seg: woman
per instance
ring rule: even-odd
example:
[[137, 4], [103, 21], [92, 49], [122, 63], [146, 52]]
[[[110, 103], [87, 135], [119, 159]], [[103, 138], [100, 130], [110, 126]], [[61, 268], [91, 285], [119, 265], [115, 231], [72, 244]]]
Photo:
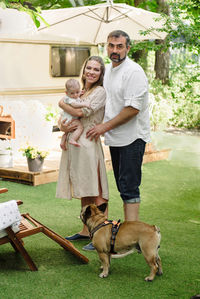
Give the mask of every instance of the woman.
[[[83, 92], [82, 99], [90, 102], [90, 108], [74, 108], [67, 104], [65, 104], [61, 99], [59, 106], [64, 110], [74, 116], [79, 116], [84, 129], [79, 141], [80, 147], [76, 147], [72, 145], [67, 141], [67, 151], [62, 151], [56, 197], [71, 199], [72, 197], [81, 199], [81, 207], [95, 202], [96, 206], [108, 201], [108, 186], [103, 151], [100, 139], [96, 141], [87, 139], [86, 136], [87, 131], [95, 125], [102, 122], [104, 115], [104, 110], [106, 97], [106, 93], [103, 87], [103, 78], [105, 71], [105, 67], [101, 57], [95, 56], [91, 56], [86, 61], [83, 67], [81, 80], [83, 85]], [[71, 241], [76, 240], [82, 240], [89, 239], [89, 233], [86, 225], [83, 225], [82, 231], [70, 237], [65, 238]], [[60, 129], [68, 133], [72, 131], [75, 127], [72, 120], [71, 125], [65, 125], [63, 120], [60, 126]], [[92, 243], [91, 243], [82, 248], [86, 250], [94, 250]]]

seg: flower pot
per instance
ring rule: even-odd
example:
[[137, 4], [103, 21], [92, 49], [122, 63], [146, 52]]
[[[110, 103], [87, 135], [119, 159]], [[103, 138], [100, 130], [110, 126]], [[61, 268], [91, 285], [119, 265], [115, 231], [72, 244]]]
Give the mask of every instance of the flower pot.
[[13, 158], [12, 151], [10, 150], [0, 150], [0, 167], [5, 168], [13, 167]]
[[43, 168], [44, 159], [40, 157], [38, 157], [34, 159], [28, 158], [27, 159], [28, 167], [29, 171], [34, 172], [41, 172]]

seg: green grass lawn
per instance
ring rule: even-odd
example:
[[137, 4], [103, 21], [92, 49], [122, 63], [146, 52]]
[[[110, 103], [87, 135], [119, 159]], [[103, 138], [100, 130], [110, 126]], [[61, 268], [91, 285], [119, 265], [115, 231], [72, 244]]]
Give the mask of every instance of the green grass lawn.
[[[71, 298], [96, 299], [111, 298], [115, 299], [128, 298], [162, 299], [167, 298], [187, 299], [196, 294], [200, 294], [200, 209], [200, 169], [181, 166], [169, 161], [161, 161], [143, 165], [143, 179], [141, 189], [142, 202], [140, 212], [140, 220], [160, 227], [162, 235], [161, 246], [159, 254], [162, 260], [164, 275], [156, 278], [152, 283], [145, 282], [144, 278], [149, 273], [149, 269], [142, 255], [135, 253], [121, 259], [112, 259], [110, 275], [104, 279], [99, 278], [99, 260], [96, 252], [82, 252], [82, 247], [87, 241], [74, 242], [76, 247], [90, 259], [89, 264], [82, 264], [79, 260], [43, 234], [38, 234], [24, 239], [26, 248], [38, 267], [39, 272], [31, 272], [20, 255], [15, 254], [13, 248], [8, 244], [0, 247], [0, 299], [54, 299]], [[78, 217], [80, 212], [80, 200], [69, 201], [55, 198], [56, 183], [52, 183], [35, 187], [0, 180], [0, 187], [7, 187], [10, 191], [0, 195], [1, 202], [13, 199], [21, 200], [25, 203], [20, 208], [20, 212], [27, 212], [62, 236], [66, 236], [79, 231], [81, 227], [81, 221]], [[109, 219], [123, 220], [122, 202], [116, 189], [112, 171], [108, 172], [110, 190]]]

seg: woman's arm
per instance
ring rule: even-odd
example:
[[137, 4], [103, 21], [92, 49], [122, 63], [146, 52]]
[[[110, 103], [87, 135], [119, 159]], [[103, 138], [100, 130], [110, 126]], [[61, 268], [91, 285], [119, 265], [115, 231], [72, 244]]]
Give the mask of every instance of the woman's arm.
[[87, 107], [85, 108], [90, 108], [91, 105], [89, 105], [91, 104], [85, 101], [82, 102], [76, 102], [69, 104], [74, 108], [82, 108]]
[[66, 112], [73, 116], [79, 117], [83, 117], [83, 113], [81, 109], [79, 108], [74, 108], [68, 104], [64, 103], [65, 102], [61, 99], [59, 102], [59, 104], [58, 104], [60, 108], [61, 108]]
[[84, 100], [90, 103], [90, 108], [82, 108], [83, 116], [84, 117], [88, 117], [92, 114], [105, 107], [106, 94], [105, 89], [101, 86], [97, 86], [92, 92], [92, 93], [85, 97], [83, 95]]

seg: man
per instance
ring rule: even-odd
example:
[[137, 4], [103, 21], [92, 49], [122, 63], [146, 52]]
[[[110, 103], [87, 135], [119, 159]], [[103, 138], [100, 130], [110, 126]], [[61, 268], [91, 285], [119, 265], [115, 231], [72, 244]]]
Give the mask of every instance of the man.
[[139, 188], [141, 181], [141, 170], [143, 157], [145, 149], [145, 144], [150, 141], [150, 128], [148, 98], [148, 82], [145, 74], [143, 70], [139, 65], [128, 58], [127, 55], [130, 49], [130, 38], [126, 33], [120, 30], [117, 30], [110, 33], [107, 40], [107, 52], [112, 64], [108, 65], [104, 79], [104, 84], [107, 94], [104, 123], [95, 126], [86, 133], [88, 138], [97, 140], [101, 134], [105, 134], [105, 144], [110, 146], [110, 151], [115, 178], [117, 186], [124, 204], [124, 217], [126, 221], [134, 221], [139, 220], [140, 192]]

